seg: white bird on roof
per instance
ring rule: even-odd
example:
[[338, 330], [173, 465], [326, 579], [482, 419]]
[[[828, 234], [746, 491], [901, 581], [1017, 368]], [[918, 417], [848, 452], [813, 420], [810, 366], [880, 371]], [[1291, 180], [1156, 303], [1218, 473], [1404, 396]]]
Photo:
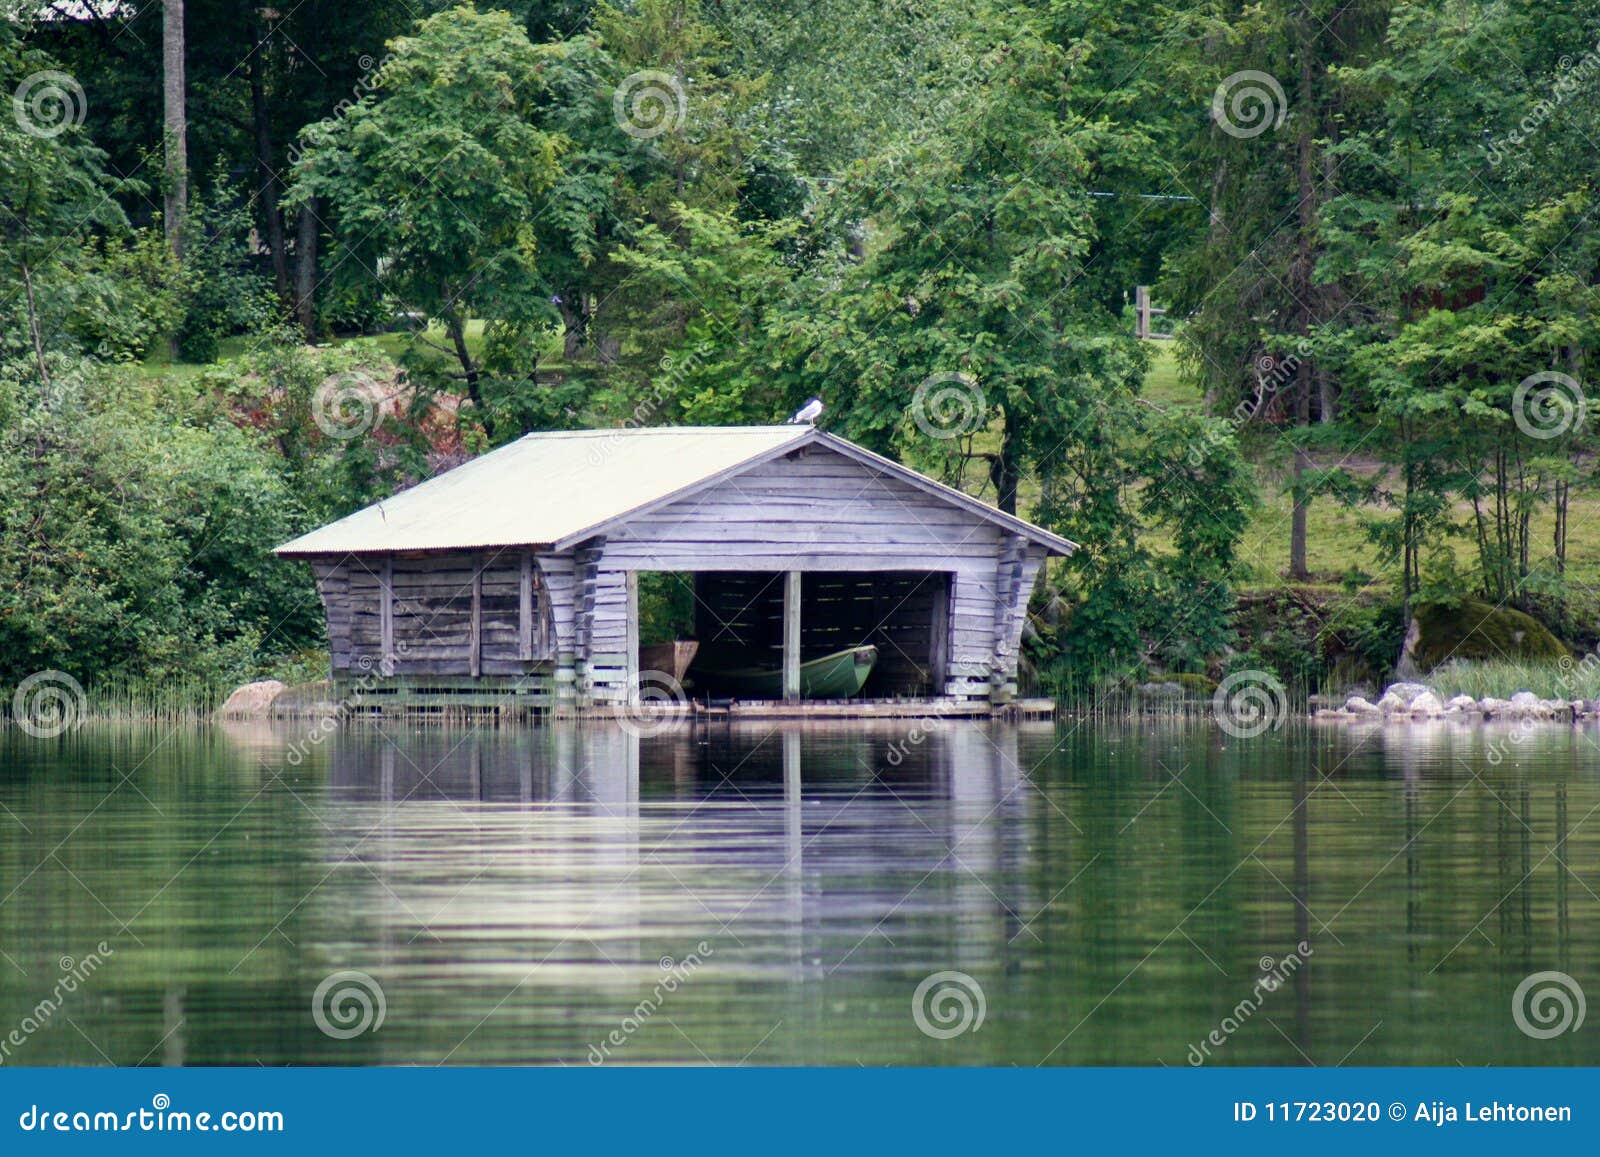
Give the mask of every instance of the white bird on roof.
[[789, 419], [787, 424], [814, 424], [823, 411], [824, 406], [819, 397], [813, 397]]

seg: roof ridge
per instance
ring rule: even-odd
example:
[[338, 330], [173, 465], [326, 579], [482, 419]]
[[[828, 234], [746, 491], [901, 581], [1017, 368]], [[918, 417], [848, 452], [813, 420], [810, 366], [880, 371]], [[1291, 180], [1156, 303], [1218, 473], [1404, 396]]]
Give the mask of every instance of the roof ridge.
[[550, 438], [569, 438], [614, 437], [621, 435], [664, 434], [747, 434], [753, 432], [791, 430], [797, 433], [802, 433], [814, 428], [804, 424], [772, 423], [766, 424], [731, 426], [623, 426], [577, 430], [533, 431], [523, 436], [519, 441]]

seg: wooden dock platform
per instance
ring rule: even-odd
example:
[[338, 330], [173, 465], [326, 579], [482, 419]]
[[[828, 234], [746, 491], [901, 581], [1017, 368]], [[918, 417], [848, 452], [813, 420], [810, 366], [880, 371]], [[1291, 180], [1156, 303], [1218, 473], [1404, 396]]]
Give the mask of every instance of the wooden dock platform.
[[693, 701], [687, 703], [647, 702], [628, 707], [588, 707], [575, 714], [584, 719], [651, 719], [681, 716], [701, 723], [722, 720], [846, 720], [939, 718], [944, 719], [1049, 719], [1055, 716], [1056, 704], [1050, 699], [1023, 699], [996, 706], [985, 701], [949, 697], [943, 698], [886, 700], [831, 700], [788, 702], [777, 700], [745, 700], [712, 705]]

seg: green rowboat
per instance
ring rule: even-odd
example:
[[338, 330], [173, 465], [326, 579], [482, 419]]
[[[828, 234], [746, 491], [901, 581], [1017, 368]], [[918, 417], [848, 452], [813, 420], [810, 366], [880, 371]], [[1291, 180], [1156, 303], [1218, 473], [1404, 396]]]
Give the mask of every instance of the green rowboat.
[[[877, 647], [870, 645], [861, 645], [803, 662], [800, 667], [801, 697], [805, 699], [849, 698], [858, 694], [871, 672], [878, 656]], [[708, 655], [704, 649], [690, 670], [698, 684], [716, 693], [752, 699], [782, 699], [782, 667], [754, 666], [726, 666], [718, 662], [719, 655]]]

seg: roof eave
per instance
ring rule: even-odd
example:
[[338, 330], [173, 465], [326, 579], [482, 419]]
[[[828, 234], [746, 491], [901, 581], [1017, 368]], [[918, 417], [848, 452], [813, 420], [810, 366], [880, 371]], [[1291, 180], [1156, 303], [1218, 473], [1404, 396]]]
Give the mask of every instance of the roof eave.
[[287, 548], [292, 544], [273, 549], [272, 553], [277, 557], [293, 561], [312, 561], [322, 559], [371, 556], [426, 557], [463, 553], [531, 550], [537, 552], [546, 552], [554, 549], [551, 543], [493, 543], [422, 547], [355, 549], [315, 549], [293, 550]]

